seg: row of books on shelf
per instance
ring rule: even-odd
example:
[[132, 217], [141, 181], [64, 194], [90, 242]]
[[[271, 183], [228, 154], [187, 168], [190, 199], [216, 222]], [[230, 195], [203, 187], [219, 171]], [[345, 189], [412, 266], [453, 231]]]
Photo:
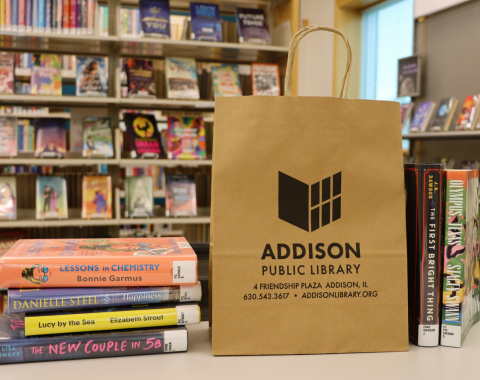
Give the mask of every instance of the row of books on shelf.
[[[15, 73], [16, 77], [26, 77], [31, 75], [33, 53], [10, 53], [14, 55]], [[60, 58], [61, 67], [61, 71], [62, 77], [76, 77], [77, 66], [76, 59], [76, 55], [61, 55]], [[10, 54], [8, 53], [2, 52], [3, 55]]]
[[[202, 297], [202, 289], [198, 279], [196, 254], [185, 238], [165, 238], [155, 239], [110, 239], [20, 240], [0, 259], [0, 286], [8, 289], [8, 305], [0, 320], [0, 351], [9, 353], [0, 356], [0, 363], [7, 363], [169, 353], [186, 351], [188, 343], [185, 325], [200, 323], [201, 318], [199, 305]], [[30, 254], [34, 250], [36, 254], [33, 262]], [[33, 293], [19, 289], [37, 289]], [[39, 260], [45, 263], [36, 264]]]
[[0, 106], [0, 116], [9, 115], [25, 115], [26, 117], [31, 116], [43, 116], [49, 114], [49, 107], [34, 107], [12, 106]]

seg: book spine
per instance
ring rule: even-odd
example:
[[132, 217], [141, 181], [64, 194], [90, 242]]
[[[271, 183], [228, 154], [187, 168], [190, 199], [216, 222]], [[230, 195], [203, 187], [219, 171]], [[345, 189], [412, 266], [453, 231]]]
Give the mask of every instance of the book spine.
[[82, 0], [76, 0], [76, 34], [81, 34], [82, 22]]
[[12, 11], [12, 31], [18, 31], [18, 0], [12, 0], [12, 7], [11, 5]]
[[26, 31], [29, 32], [30, 32], [34, 29], [32, 28], [33, 22], [32, 10], [33, 6], [33, 0], [26, 0], [26, 11], [25, 9], [26, 17], [25, 21], [26, 27]]
[[26, 29], [26, 0], [18, 0], [18, 30], [24, 32]]
[[87, 0], [80, 0], [81, 2], [81, 33], [82, 35], [86, 35], [87, 33], [88, 17]]
[[122, 35], [126, 37], [128, 36], [128, 9], [122, 9], [123, 16], [122, 19]]
[[70, 0], [63, 0], [63, 13], [62, 22], [63, 34], [70, 34]]
[[36, 14], [37, 26], [37, 31], [40, 32], [45, 32], [45, 0], [34, 0], [34, 5], [37, 4], [37, 13], [34, 12], [34, 17]]
[[60, 34], [62, 33], [63, 25], [62, 19], [63, 13], [63, 0], [55, 0], [57, 1], [56, 8], [56, 31], [59, 35]]
[[45, 0], [45, 29], [46, 33], [51, 33], [52, 31], [52, 0]]
[[96, 14], [96, 21], [95, 28], [98, 35], [103, 36], [103, 29], [104, 11], [104, 7], [102, 6], [98, 6]]
[[56, 33], [57, 23], [57, 8], [58, 0], [52, 0], [51, 13], [52, 31], [54, 33]]
[[103, 29], [103, 34], [104, 36], [108, 36], [109, 34], [109, 8], [107, 7], [103, 7], [104, 12]]
[[6, 8], [5, 0], [0, 0], [0, 30], [5, 30], [6, 26], [6, 21], [5, 19], [6, 13], [5, 6]]
[[77, 0], [70, 0], [70, 34], [76, 34], [77, 32], [77, 23], [76, 25], [77, 17]]
[[87, 0], [87, 34], [89, 35], [93, 35], [95, 30], [94, 31], [95, 9], [95, 0]]

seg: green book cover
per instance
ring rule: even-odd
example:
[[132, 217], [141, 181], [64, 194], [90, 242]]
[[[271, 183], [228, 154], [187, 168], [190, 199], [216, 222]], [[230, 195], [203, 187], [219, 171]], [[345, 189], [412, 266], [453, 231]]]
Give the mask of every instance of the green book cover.
[[153, 178], [149, 176], [140, 176], [136, 177], [125, 177], [125, 217], [153, 217]]
[[111, 123], [111, 118], [91, 117], [83, 118], [83, 157], [114, 157]]

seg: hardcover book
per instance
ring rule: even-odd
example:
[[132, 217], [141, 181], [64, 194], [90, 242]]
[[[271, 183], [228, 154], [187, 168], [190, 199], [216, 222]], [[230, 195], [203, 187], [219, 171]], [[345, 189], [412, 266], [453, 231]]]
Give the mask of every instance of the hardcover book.
[[410, 132], [421, 132], [425, 131], [430, 121], [434, 111], [435, 107], [435, 102], [430, 101], [428, 102], [424, 102], [420, 103], [415, 113], [413, 120], [410, 125]]
[[419, 346], [438, 346], [440, 334], [440, 320], [439, 320], [441, 300], [440, 270], [443, 247], [442, 235], [444, 226], [445, 174], [445, 164], [405, 164], [406, 212], [407, 236], [408, 286], [409, 337], [411, 342]]
[[168, 158], [173, 159], [206, 159], [206, 150], [205, 129], [202, 117], [192, 117], [170, 116], [168, 118], [168, 132], [167, 136], [168, 150]]
[[170, 38], [170, 11], [169, 0], [140, 0], [140, 16], [141, 26], [144, 36], [150, 37]]
[[112, 218], [112, 191], [111, 176], [95, 176], [85, 175], [82, 180], [82, 218], [85, 219], [97, 218], [110, 219]]
[[132, 149], [131, 153], [132, 157], [153, 156], [162, 158], [166, 158], [166, 152], [163, 147], [160, 134], [157, 128], [157, 124], [154, 115], [140, 114], [126, 113], [124, 116], [124, 121], [126, 126], [130, 144]]
[[212, 74], [215, 97], [218, 96], [242, 96], [242, 94], [239, 76], [239, 70], [238, 65], [232, 64], [223, 64], [212, 67]]
[[454, 98], [446, 98], [441, 100], [439, 104], [431, 125], [429, 130], [434, 132], [443, 131], [448, 131], [452, 122], [458, 104], [458, 100]]
[[108, 75], [107, 58], [103, 57], [84, 57], [76, 56], [77, 67], [76, 90], [76, 96], [99, 96], [106, 97], [108, 94]]
[[154, 79], [154, 72], [153, 65], [151, 60], [127, 58], [125, 62], [128, 86], [128, 97], [134, 97], [155, 98], [156, 94]]
[[401, 122], [402, 130], [403, 130], [408, 121], [411, 119], [411, 115], [414, 107], [414, 103], [412, 101], [411, 103], [405, 104], [400, 105], [400, 110]]
[[0, 117], [0, 156], [5, 157], [13, 157], [17, 156], [17, 150], [18, 146], [17, 141], [18, 128], [17, 123], [18, 121], [16, 117]]
[[4, 288], [41, 288], [147, 286], [190, 284], [194, 286], [197, 282], [197, 256], [185, 238], [171, 238], [72, 239], [19, 240], [0, 260], [0, 286]]
[[168, 57], [165, 58], [167, 90], [167, 97], [170, 99], [200, 99], [196, 65], [195, 59], [191, 58], [176, 58]]
[[12, 220], [16, 219], [17, 212], [16, 189], [16, 177], [12, 177], [0, 176], [0, 219], [5, 220]]
[[62, 96], [62, 91], [61, 60], [59, 55], [55, 54], [32, 54], [31, 88], [31, 94], [40, 95], [53, 95]]
[[67, 193], [66, 180], [63, 176], [38, 176], [36, 179], [36, 218], [41, 220], [46, 219], [68, 219]]
[[153, 217], [153, 178], [149, 176], [140, 176], [136, 177], [125, 177], [125, 217]]
[[478, 206], [479, 176], [478, 170], [446, 170], [446, 202], [445, 206], [446, 218], [444, 236], [443, 276], [442, 280], [443, 290], [441, 314], [442, 322], [441, 339], [440, 343], [444, 346], [461, 347], [470, 329], [480, 318], [479, 276], [480, 272], [479, 251], [479, 231], [478, 222], [479, 210]]
[[222, 42], [222, 26], [221, 24], [219, 6], [216, 4], [209, 4], [190, 2], [191, 26], [191, 39], [196, 40], [218, 42]]
[[264, 9], [257, 9], [237, 8], [236, 15], [238, 28], [239, 40], [240, 43], [269, 44], [270, 44], [270, 38]]
[[88, 117], [83, 119], [83, 157], [114, 157], [113, 142], [111, 124], [111, 118], [93, 117]]
[[35, 129], [35, 141], [36, 145], [35, 152], [36, 157], [66, 157], [66, 124], [64, 119], [52, 118], [45, 118], [43, 119], [37, 119]]
[[468, 130], [473, 130], [475, 127], [479, 118], [480, 112], [480, 94], [473, 95], [467, 96], [462, 107], [462, 109], [456, 123], [455, 130], [459, 131]]
[[167, 193], [166, 198], [166, 217], [192, 217], [197, 216], [196, 188], [194, 175], [186, 174], [166, 174], [166, 189]]
[[15, 92], [14, 88], [15, 82], [15, 58], [14, 54], [0, 54], [0, 94], [14, 94]]
[[258, 63], [252, 63], [251, 66], [252, 90], [252, 95], [259, 95], [280, 96], [280, 79], [279, 68], [278, 64]]

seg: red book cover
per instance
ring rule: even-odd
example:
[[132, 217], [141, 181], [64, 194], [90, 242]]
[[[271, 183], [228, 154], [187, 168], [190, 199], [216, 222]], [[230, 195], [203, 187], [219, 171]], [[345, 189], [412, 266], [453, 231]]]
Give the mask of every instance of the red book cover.
[[63, 33], [66, 34], [70, 33], [70, 0], [63, 0]]
[[18, 0], [18, 20], [19, 30], [25, 30], [25, 26], [27, 24], [25, 23], [26, 19], [26, 0]]
[[77, 16], [77, 0], [70, 0], [70, 22], [69, 22], [71, 30], [70, 31], [71, 34], [76, 34], [76, 30], [77, 26], [76, 22]]

